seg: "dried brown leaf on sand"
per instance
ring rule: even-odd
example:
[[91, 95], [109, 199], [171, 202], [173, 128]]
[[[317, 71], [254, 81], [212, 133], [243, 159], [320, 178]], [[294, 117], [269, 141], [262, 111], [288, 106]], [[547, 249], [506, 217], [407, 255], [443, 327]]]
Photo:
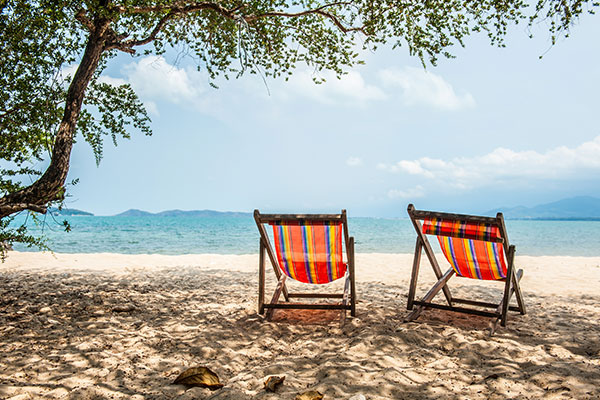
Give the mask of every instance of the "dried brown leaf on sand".
[[282, 384], [285, 379], [285, 376], [271, 376], [264, 382], [265, 390], [272, 392], [275, 392], [278, 386]]
[[181, 384], [189, 386], [198, 386], [207, 388], [211, 390], [216, 390], [222, 388], [224, 385], [220, 383], [220, 381], [217, 375], [207, 367], [194, 367], [186, 370], [182, 373], [175, 379], [174, 384]]

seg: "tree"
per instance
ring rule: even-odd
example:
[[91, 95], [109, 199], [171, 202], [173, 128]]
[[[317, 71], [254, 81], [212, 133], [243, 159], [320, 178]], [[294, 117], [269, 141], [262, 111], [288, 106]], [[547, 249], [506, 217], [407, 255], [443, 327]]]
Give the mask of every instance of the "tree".
[[[26, 210], [45, 214], [49, 205], [63, 200], [72, 144], [80, 137], [92, 146], [98, 163], [101, 159], [104, 136], [110, 136], [116, 145], [118, 138], [128, 138], [132, 127], [146, 134], [151, 134], [148, 115], [130, 85], [114, 86], [102, 81], [101, 75], [110, 59], [121, 51], [133, 56], [153, 53], [162, 54], [171, 48], [180, 48], [196, 58], [199, 68], [204, 68], [211, 78], [237, 76], [243, 73], [259, 73], [272, 77], [289, 76], [300, 63], [319, 69], [330, 69], [340, 74], [360, 62], [357, 45], [372, 50], [385, 43], [392, 43], [394, 47], [404, 46], [424, 63], [435, 64], [439, 56], [452, 57], [450, 50], [455, 45], [464, 45], [464, 39], [474, 31], [488, 34], [492, 44], [501, 46], [509, 25], [528, 19], [529, 24], [546, 19], [554, 42], [558, 34], [566, 33], [575, 19], [586, 10], [592, 12], [599, 3], [589, 0], [552, 1], [540, 0], [530, 14], [524, 0], [440, 1], [394, 0], [257, 0], [246, 2], [235, 0], [0, 0], [0, 163], [0, 240], [36, 242], [25, 231], [9, 230], [8, 221], [13, 214]], [[31, 160], [43, 160], [45, 155], [51, 160], [45, 170], [33, 169]], [[36, 177], [32, 184], [25, 185], [22, 178], [27, 175]], [[73, 77], [66, 72], [72, 65], [77, 65]]]

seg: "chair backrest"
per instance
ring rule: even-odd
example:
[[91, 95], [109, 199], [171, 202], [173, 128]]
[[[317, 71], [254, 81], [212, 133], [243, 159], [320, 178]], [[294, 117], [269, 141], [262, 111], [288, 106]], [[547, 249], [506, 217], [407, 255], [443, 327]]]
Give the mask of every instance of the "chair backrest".
[[506, 278], [507, 272], [507, 263], [504, 250], [508, 249], [508, 242], [502, 214], [498, 213], [496, 218], [470, 215], [433, 212], [414, 209], [413, 205], [409, 205], [409, 214], [416, 229], [424, 235], [433, 235], [437, 237], [443, 254], [455, 271], [457, 275], [474, 279], [491, 280], [497, 280]]
[[[348, 234], [345, 210], [340, 214], [306, 214], [302, 215], [282, 214], [260, 214], [256, 209], [255, 218], [264, 241], [268, 239], [263, 224], [272, 226], [276, 257], [272, 257], [277, 263], [282, 272], [291, 278], [304, 283], [321, 284], [328, 283], [343, 277], [347, 269], [347, 264], [344, 260], [343, 253], [343, 242], [348, 243]], [[272, 252], [271, 246], [267, 246], [267, 251]]]

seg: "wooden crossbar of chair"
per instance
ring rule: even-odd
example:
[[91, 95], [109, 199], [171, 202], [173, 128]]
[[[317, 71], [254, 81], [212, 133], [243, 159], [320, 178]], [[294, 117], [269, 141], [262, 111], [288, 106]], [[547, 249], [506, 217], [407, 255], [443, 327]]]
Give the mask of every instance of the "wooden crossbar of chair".
[[[355, 261], [354, 248], [354, 237], [349, 237], [346, 210], [342, 210], [341, 214], [261, 214], [258, 210], [254, 210], [254, 217], [260, 234], [259, 253], [259, 277], [258, 310], [259, 314], [265, 314], [266, 319], [270, 320], [275, 309], [341, 310], [340, 325], [344, 325], [346, 318], [346, 313], [349, 309], [352, 317], [356, 315]], [[345, 279], [343, 293], [290, 293], [286, 285], [287, 275], [283, 272], [266, 230], [265, 224], [273, 224], [277, 225], [283, 223], [307, 225], [329, 223], [338, 223], [342, 225], [344, 242], [347, 260], [347, 266], [345, 275], [337, 279]], [[265, 302], [265, 267], [266, 261], [265, 254], [269, 259], [277, 280], [277, 285], [270, 302]], [[294, 298], [305, 299], [340, 299], [340, 302], [314, 303], [289, 301]], [[284, 302], [279, 302], [281, 295], [283, 295]]]
[[[519, 284], [523, 274], [522, 269], [515, 272], [514, 267], [515, 245], [510, 245], [502, 213], [498, 213], [496, 217], [489, 217], [460, 214], [456, 214], [417, 210], [410, 204], [407, 211], [413, 225], [417, 233], [416, 243], [407, 304], [407, 309], [412, 310], [405, 318], [406, 322], [415, 320], [425, 308], [435, 308], [493, 318], [490, 327], [490, 334], [494, 334], [498, 321], [502, 327], [506, 325], [508, 311], [519, 311], [522, 315], [526, 312], [522, 294]], [[504, 283], [504, 291], [500, 303], [493, 303], [453, 297], [447, 283], [457, 273], [452, 267], [443, 274], [427, 237], [423, 230], [421, 221], [435, 219], [453, 222], [463, 222], [467, 224], [485, 224], [492, 227], [497, 228], [498, 235], [484, 238], [486, 242], [501, 243], [506, 257], [506, 278], [496, 279]], [[415, 300], [422, 251], [424, 251], [438, 280], [428, 292], [419, 300]], [[433, 299], [442, 290], [447, 304], [434, 303]], [[464, 238], [454, 232], [442, 232], [437, 235]], [[517, 306], [510, 306], [509, 303], [513, 293], [517, 300]], [[493, 312], [480, 309], [493, 309]], [[481, 238], [471, 238], [481, 240]]]

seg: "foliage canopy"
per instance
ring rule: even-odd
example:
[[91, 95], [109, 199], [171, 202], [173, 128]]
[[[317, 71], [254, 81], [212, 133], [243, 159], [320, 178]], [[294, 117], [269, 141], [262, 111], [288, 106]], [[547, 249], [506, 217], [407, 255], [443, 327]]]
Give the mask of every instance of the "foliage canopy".
[[[328, 69], [340, 74], [360, 62], [358, 48], [374, 50], [383, 43], [405, 48], [424, 63], [436, 63], [439, 56], [452, 57], [452, 46], [463, 46], [467, 36], [477, 32], [486, 34], [493, 45], [503, 46], [503, 38], [511, 24], [546, 22], [553, 41], [562, 34], [567, 34], [571, 25], [584, 12], [593, 13], [599, 2], [590, 0], [540, 0], [532, 8], [523, 0], [440, 1], [394, 0], [254, 0], [246, 2], [235, 0], [203, 1], [190, 0], [0, 0], [0, 218], [0, 240], [39, 244], [22, 229], [8, 229], [7, 218], [22, 211], [46, 212], [48, 205], [63, 201], [72, 143], [79, 138], [90, 144], [99, 163], [105, 136], [115, 143], [135, 130], [151, 135], [150, 120], [141, 102], [129, 84], [114, 86], [102, 80], [102, 72], [118, 51], [133, 55], [162, 54], [174, 47], [196, 59], [198, 69], [205, 69], [213, 80], [216, 76], [237, 77], [244, 72], [273, 77], [289, 76], [298, 65], [308, 65], [317, 71]], [[37, 167], [43, 159], [50, 160], [48, 167]]]

